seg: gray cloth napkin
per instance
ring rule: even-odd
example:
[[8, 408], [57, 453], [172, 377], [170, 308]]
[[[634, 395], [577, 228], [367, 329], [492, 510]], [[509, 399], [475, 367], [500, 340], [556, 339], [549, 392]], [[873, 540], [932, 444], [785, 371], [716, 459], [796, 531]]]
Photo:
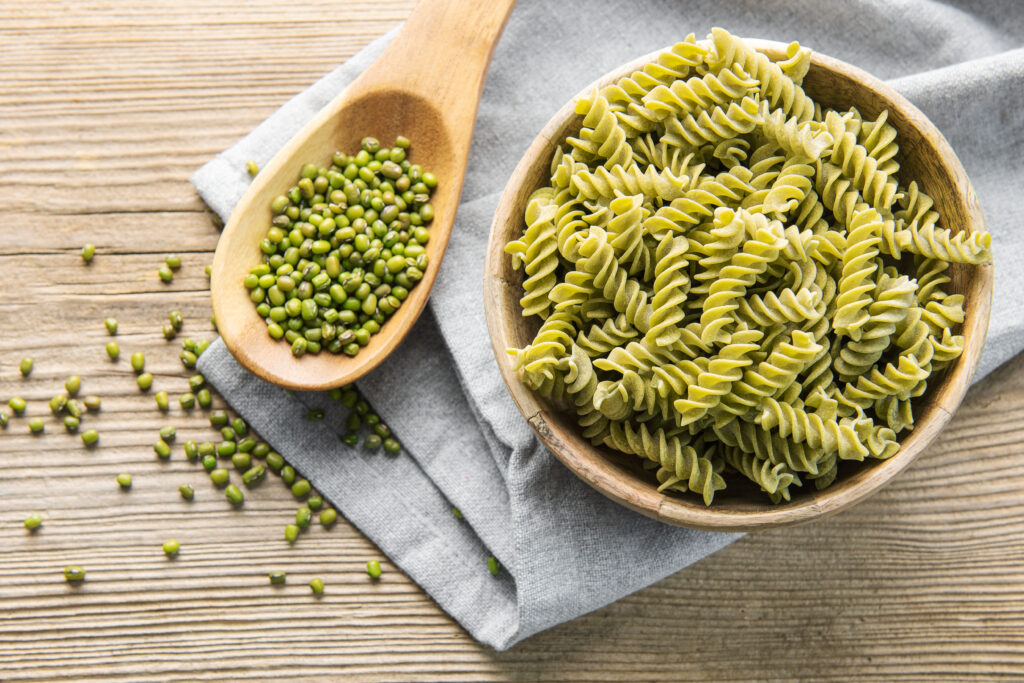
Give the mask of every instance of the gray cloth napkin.
[[[201, 358], [200, 369], [232, 406], [402, 569], [481, 642], [502, 650], [537, 632], [600, 607], [659, 580], [721, 548], [739, 536], [672, 528], [625, 510], [578, 481], [539, 444], [508, 396], [492, 356], [482, 310], [483, 257], [491, 219], [502, 189], [522, 153], [552, 114], [589, 82], [622, 63], [719, 24], [738, 35], [799, 42], [862, 67], [889, 81], [927, 114], [950, 140], [974, 182], [994, 237], [996, 290], [989, 342], [977, 375], [978, 379], [1024, 348], [1024, 264], [1011, 257], [1024, 247], [1015, 200], [1024, 184], [1024, 4], [1015, 0], [933, 2], [926, 0], [745, 0], [741, 2], [636, 0], [627, 7], [613, 0], [562, 2], [520, 0], [497, 48], [481, 102], [464, 191], [454, 231], [428, 309], [398, 352], [358, 385], [406, 447], [399, 456], [371, 455], [338, 442], [343, 415], [323, 394], [289, 394], [241, 370], [219, 340]], [[248, 184], [244, 161], [266, 162], [284, 142], [381, 52], [395, 31], [391, 31], [290, 101], [244, 139], [196, 172], [192, 181], [208, 205], [225, 220]], [[328, 419], [316, 424], [301, 419], [310, 407], [325, 408]], [[492, 553], [504, 569], [496, 578], [487, 571], [486, 558]], [[451, 515], [452, 504], [462, 509], [464, 522]]]

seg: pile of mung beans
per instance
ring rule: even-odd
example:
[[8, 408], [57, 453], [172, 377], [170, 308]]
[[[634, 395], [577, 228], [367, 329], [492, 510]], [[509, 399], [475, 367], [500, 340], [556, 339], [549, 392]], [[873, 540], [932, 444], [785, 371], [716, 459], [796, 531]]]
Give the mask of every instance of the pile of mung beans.
[[335, 152], [329, 168], [306, 163], [297, 184], [271, 202], [272, 226], [260, 244], [264, 262], [252, 268], [243, 281], [271, 337], [288, 342], [295, 357], [326, 351], [354, 356], [401, 306], [429, 263], [424, 247], [429, 240], [428, 224], [435, 218], [430, 196], [437, 184], [436, 176], [405, 158], [411, 141], [399, 136], [393, 148], [382, 148], [377, 138], [365, 137], [357, 155]]

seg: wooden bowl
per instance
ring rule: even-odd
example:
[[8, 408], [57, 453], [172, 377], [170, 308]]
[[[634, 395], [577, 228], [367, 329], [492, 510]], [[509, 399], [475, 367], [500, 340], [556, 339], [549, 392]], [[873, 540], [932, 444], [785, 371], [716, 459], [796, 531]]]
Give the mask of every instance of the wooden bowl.
[[[494, 352], [502, 374], [516, 404], [544, 444], [576, 475], [610, 498], [635, 511], [670, 524], [713, 531], [748, 531], [809, 521], [851, 505], [873, 493], [913, 461], [945, 425], [965, 395], [985, 341], [989, 321], [993, 279], [993, 266], [951, 265], [949, 291], [965, 295], [964, 353], [915, 404], [916, 423], [911, 432], [902, 436], [900, 449], [891, 459], [840, 463], [839, 475], [832, 485], [819, 492], [812, 485], [794, 489], [793, 501], [775, 505], [754, 485], [733, 477], [708, 508], [697, 496], [658, 492], [654, 474], [643, 470], [637, 457], [594, 446], [582, 437], [574, 415], [559, 410], [522, 384], [505, 349], [529, 344], [539, 325], [537, 320], [521, 316], [522, 272], [514, 270], [503, 246], [522, 234], [524, 209], [531, 192], [549, 181], [549, 165], [557, 144], [580, 130], [582, 118], [569, 102], [552, 118], [530, 146], [508, 182], [494, 218], [487, 252], [484, 287], [485, 311]], [[970, 232], [986, 229], [982, 212], [963, 167], [944, 137], [916, 107], [876, 77], [841, 61], [814, 52], [811, 67], [802, 85], [806, 92], [824, 107], [846, 109], [855, 105], [866, 118], [874, 119], [884, 108], [889, 110], [888, 120], [898, 131], [900, 178], [915, 180], [932, 198], [946, 228]], [[586, 88], [585, 93], [619, 79], [653, 60], [660, 51], [614, 70]], [[785, 59], [785, 44], [751, 39], [748, 43], [774, 60]]]

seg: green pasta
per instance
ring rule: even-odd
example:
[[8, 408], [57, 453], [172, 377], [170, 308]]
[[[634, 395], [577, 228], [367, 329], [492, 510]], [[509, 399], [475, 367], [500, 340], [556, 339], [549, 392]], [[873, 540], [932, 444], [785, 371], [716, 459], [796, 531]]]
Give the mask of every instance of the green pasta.
[[986, 232], [955, 233], [941, 226], [933, 201], [912, 181], [900, 182], [896, 131], [883, 112], [873, 121], [857, 112], [822, 109], [800, 87], [810, 65], [810, 51], [793, 42], [778, 63], [718, 27], [705, 42], [691, 36], [634, 73], [576, 101], [582, 128], [555, 150], [549, 182], [528, 198], [522, 235], [505, 246], [515, 268], [524, 268], [522, 314], [542, 319], [531, 344], [510, 351], [524, 384], [577, 415], [584, 436], [594, 443], [640, 457], [662, 489], [698, 494], [708, 506], [733, 477], [747, 477], [775, 503], [790, 500], [795, 489], [811, 484], [820, 489], [835, 481], [839, 461], [890, 458], [899, 450], [898, 434], [914, 427], [914, 399], [926, 391], [929, 381], [962, 354], [963, 296], [947, 292], [949, 263], [980, 264], [990, 261], [991, 236]]

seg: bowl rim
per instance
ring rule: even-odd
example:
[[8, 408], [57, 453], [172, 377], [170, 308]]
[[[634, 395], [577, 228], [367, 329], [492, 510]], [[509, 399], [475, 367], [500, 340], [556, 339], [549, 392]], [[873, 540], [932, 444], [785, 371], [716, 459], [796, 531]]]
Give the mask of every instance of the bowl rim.
[[[590, 83], [556, 112], [528, 147], [506, 184], [492, 220], [484, 266], [484, 310], [492, 348], [505, 384], [517, 407], [542, 442], [575, 475], [607, 497], [641, 514], [673, 525], [711, 531], [748, 531], [801, 523], [828, 515], [859, 502], [879, 489], [912, 462], [945, 425], [964, 398], [983, 349], [990, 318], [994, 270], [991, 262], [980, 266], [973, 278], [976, 300], [965, 310], [976, 313], [965, 320], [961, 333], [969, 340], [960, 358], [931, 390], [934, 401], [901, 442], [897, 454], [821, 491], [807, 491], [793, 501], [756, 510], [739, 510], [713, 504], [708, 507], [658, 491], [650, 482], [624, 470], [578, 433], [565, 430], [555, 418], [558, 411], [521, 382], [502, 341], [510, 336], [499, 305], [509, 288], [521, 286], [499, 276], [505, 245], [497, 236], [511, 216], [521, 185], [538, 162], [550, 160], [548, 146], [560, 144], [559, 131], [576, 116], [573, 105], [578, 98], [641, 68], [672, 47], [668, 46], [621, 65]], [[860, 68], [813, 50], [810, 67], [839, 72], [871, 89], [892, 109], [896, 109], [933, 144], [942, 164], [955, 182], [966, 218], [962, 228], [969, 232], [986, 230], [983, 212], [962, 164], [943, 135], [919, 109], [884, 82]], [[786, 44], [775, 41], [744, 38], [744, 42], [775, 60], [786, 59]]]

